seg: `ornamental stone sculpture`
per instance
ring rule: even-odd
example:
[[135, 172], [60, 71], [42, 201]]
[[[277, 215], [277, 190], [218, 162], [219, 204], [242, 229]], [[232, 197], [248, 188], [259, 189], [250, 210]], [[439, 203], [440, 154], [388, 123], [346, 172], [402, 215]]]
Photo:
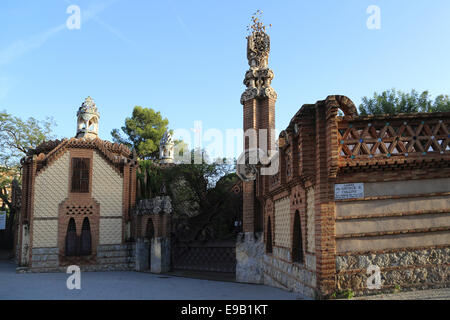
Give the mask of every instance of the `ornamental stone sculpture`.
[[277, 94], [271, 86], [271, 82], [274, 77], [274, 74], [272, 70], [268, 68], [268, 59], [270, 51], [270, 37], [265, 31], [265, 27], [256, 16], [252, 17], [253, 25], [249, 29], [253, 30], [247, 38], [247, 56], [250, 69], [246, 72], [245, 77], [243, 82], [247, 88], [241, 97], [241, 104], [243, 104], [247, 101], [256, 98], [269, 98], [275, 100], [277, 99]]
[[98, 110], [95, 103], [89, 95], [82, 104], [77, 113], [77, 131], [76, 138], [94, 139], [98, 137], [98, 125], [100, 117]]
[[173, 163], [174, 159], [174, 144], [173, 139], [169, 131], [166, 131], [163, 136], [160, 142], [160, 163]]

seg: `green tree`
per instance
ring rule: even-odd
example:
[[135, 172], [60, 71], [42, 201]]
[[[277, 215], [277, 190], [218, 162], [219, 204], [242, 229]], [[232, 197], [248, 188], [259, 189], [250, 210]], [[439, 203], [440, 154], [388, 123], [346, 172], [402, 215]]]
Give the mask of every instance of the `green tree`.
[[6, 167], [13, 167], [19, 165], [20, 159], [27, 153], [29, 149], [33, 149], [43, 142], [53, 138], [51, 134], [52, 130], [55, 125], [54, 121], [48, 117], [45, 121], [40, 121], [33, 118], [32, 117], [24, 121], [18, 117], [13, 116], [4, 111], [0, 113], [0, 144], [2, 147], [0, 153], [0, 165]]
[[395, 89], [390, 89], [379, 94], [375, 92], [372, 98], [366, 97], [362, 97], [362, 102], [359, 107], [359, 111], [361, 115], [376, 114], [393, 114], [406, 113], [429, 112], [446, 112], [450, 111], [450, 99], [448, 95], [439, 95], [433, 100], [428, 91], [425, 91], [420, 94], [413, 89], [409, 94]]
[[113, 129], [111, 133], [114, 142], [121, 143], [136, 151], [137, 154], [140, 159], [155, 159], [158, 157], [159, 147], [159, 143], [165, 132], [168, 128], [169, 121], [165, 118], [162, 117], [161, 113], [149, 108], [144, 108], [140, 106], [136, 106], [134, 109], [131, 117], [125, 119], [125, 124], [121, 129], [126, 137], [124, 138], [118, 129]]
[[[232, 164], [208, 162], [208, 157], [204, 150], [192, 150], [191, 154], [192, 164], [180, 164], [171, 168], [165, 179], [168, 186], [167, 190], [172, 199], [174, 211], [173, 227], [178, 239], [185, 241], [220, 239], [233, 236], [234, 221], [239, 219], [241, 211], [234, 209], [242, 204], [240, 199], [236, 199], [236, 195], [231, 192], [231, 188], [238, 178], [234, 172], [236, 167]], [[202, 163], [194, 163], [194, 154], [203, 159]]]
[[29, 149], [33, 149], [43, 142], [54, 138], [51, 134], [53, 128], [56, 124], [50, 118], [44, 121], [40, 121], [33, 118], [23, 120], [18, 117], [10, 115], [5, 111], [1, 111], [0, 116], [0, 197], [2, 204], [2, 210], [8, 211], [8, 236], [12, 240], [13, 224], [15, 213], [11, 206], [11, 190], [14, 179], [20, 181], [20, 159], [26, 155]]
[[139, 166], [137, 172], [137, 181], [138, 185], [137, 196], [138, 200], [149, 199], [158, 196], [162, 194], [165, 177], [165, 171], [151, 160], [139, 160]]
[[[205, 150], [191, 150], [191, 163], [184, 163], [166, 167], [160, 167], [148, 160], [140, 161], [138, 175], [138, 199], [150, 198], [164, 194], [171, 197], [174, 212], [172, 223], [173, 230], [178, 240], [189, 241], [216, 239], [222, 239], [233, 236], [234, 226], [234, 221], [240, 220], [242, 200], [239, 195], [234, 194], [230, 189], [239, 179], [235, 173], [235, 165], [227, 163], [210, 163]], [[202, 159], [201, 163], [194, 163], [194, 157]]]

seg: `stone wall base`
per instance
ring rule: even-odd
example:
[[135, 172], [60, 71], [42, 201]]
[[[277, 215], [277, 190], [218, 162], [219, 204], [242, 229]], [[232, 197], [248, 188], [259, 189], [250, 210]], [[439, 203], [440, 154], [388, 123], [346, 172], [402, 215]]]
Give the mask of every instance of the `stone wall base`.
[[[350, 254], [336, 257], [336, 266], [337, 270], [336, 283], [336, 292], [351, 290], [357, 295], [370, 295], [384, 293], [450, 287], [450, 248], [429, 248], [431, 249], [411, 250], [398, 250], [394, 252], [359, 254]], [[367, 271], [370, 265], [380, 268], [381, 287], [377, 289], [373, 287], [369, 288], [368, 283], [368, 279], [371, 275]], [[376, 283], [372, 281], [372, 285]]]
[[239, 282], [261, 284], [264, 282], [262, 261], [264, 254], [264, 248], [263, 233], [240, 233], [238, 236], [236, 246], [236, 281]]
[[55, 248], [33, 248], [32, 250], [31, 267], [34, 268], [55, 268], [59, 266], [59, 258], [58, 254], [59, 250], [56, 246]]
[[[116, 264], [114, 265], [91, 265], [79, 266], [82, 272], [95, 272], [116, 271], [132, 271], [135, 269], [133, 264]], [[68, 267], [30, 267], [32, 268], [26, 267], [16, 267], [16, 273], [56, 273], [60, 272], [65, 273]]]
[[311, 298], [316, 298], [316, 280], [315, 265], [316, 265], [314, 256], [307, 253], [303, 264], [290, 262], [290, 250], [286, 248], [274, 247], [273, 249], [273, 253], [269, 255], [265, 254], [263, 260], [264, 280], [264, 284], [299, 293]]
[[[134, 258], [135, 254], [135, 244], [127, 243], [129, 244], [107, 245], [99, 245], [97, 248], [97, 255], [95, 264], [79, 265], [81, 270], [82, 271], [107, 271], [130, 270], [135, 270], [135, 262]], [[56, 248], [33, 248], [32, 251], [31, 267], [20, 267], [16, 269], [19, 273], [28, 272], [65, 272], [68, 267], [59, 265], [59, 249], [55, 247]]]
[[135, 262], [134, 257], [136, 248], [135, 243], [127, 243], [129, 244], [113, 245], [103, 245], [97, 247], [97, 263], [101, 269], [104, 267], [111, 270], [125, 270], [127, 265], [129, 270], [133, 270], [135, 267]]

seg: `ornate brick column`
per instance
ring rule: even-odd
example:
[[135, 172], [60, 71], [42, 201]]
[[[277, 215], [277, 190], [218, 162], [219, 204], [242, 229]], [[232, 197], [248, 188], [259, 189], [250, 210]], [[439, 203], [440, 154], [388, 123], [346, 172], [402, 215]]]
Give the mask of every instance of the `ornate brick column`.
[[[241, 103], [243, 107], [244, 153], [256, 148], [261, 149], [269, 155], [274, 143], [275, 115], [275, 103], [277, 95], [271, 84], [274, 74], [272, 70], [268, 68], [268, 58], [270, 50], [270, 38], [265, 32], [261, 25], [255, 24], [251, 35], [247, 36], [247, 56], [250, 68], [245, 75], [244, 83], [247, 88], [241, 96]], [[251, 175], [246, 169], [239, 170], [238, 174], [243, 178], [243, 233], [239, 235], [236, 248], [237, 261], [236, 274], [237, 281], [253, 283], [263, 283], [262, 259], [264, 254], [263, 231], [263, 211], [264, 205], [262, 196], [268, 187], [268, 180], [257, 172], [253, 163], [245, 164], [240, 168], [250, 168]]]

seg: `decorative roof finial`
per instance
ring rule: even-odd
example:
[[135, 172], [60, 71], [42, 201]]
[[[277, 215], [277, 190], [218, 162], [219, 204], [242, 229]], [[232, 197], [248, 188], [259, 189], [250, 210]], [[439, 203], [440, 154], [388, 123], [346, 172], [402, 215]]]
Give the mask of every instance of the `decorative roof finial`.
[[[247, 37], [248, 42], [247, 49], [247, 56], [249, 64], [252, 69], [261, 68], [268, 68], [268, 60], [270, 49], [270, 38], [266, 31], [266, 27], [261, 21], [262, 11], [258, 10], [252, 17], [253, 24], [247, 27], [247, 30], [252, 33]], [[269, 26], [272, 27], [271, 23]]]
[[173, 139], [171, 133], [167, 130], [164, 134], [160, 142], [160, 162], [163, 163], [173, 163], [174, 159], [174, 144]]
[[[262, 11], [258, 10], [252, 17], [253, 24], [247, 27], [247, 30], [252, 33], [247, 37], [247, 57], [250, 68], [246, 73], [244, 83], [247, 87], [246, 91], [241, 95], [241, 103], [243, 104], [247, 101], [256, 98], [263, 98], [267, 97], [275, 100], [277, 99], [277, 95], [275, 91], [271, 86], [271, 82], [274, 76], [274, 74], [272, 70], [268, 68], [268, 59], [270, 51], [270, 38], [266, 31], [266, 26], [261, 22], [260, 17], [262, 15]], [[269, 25], [270, 28], [273, 25]]]
[[[253, 23], [252, 25], [247, 26], [247, 31], [255, 32], [264, 32], [266, 31], [266, 27], [261, 21], [261, 19], [263, 11], [259, 10], [257, 10], [254, 14], [251, 19]], [[272, 24], [269, 24], [269, 27], [272, 27]]]
[[98, 125], [100, 117], [98, 110], [95, 103], [89, 95], [82, 104], [77, 113], [77, 133], [76, 138], [81, 138], [94, 139], [98, 137]]

